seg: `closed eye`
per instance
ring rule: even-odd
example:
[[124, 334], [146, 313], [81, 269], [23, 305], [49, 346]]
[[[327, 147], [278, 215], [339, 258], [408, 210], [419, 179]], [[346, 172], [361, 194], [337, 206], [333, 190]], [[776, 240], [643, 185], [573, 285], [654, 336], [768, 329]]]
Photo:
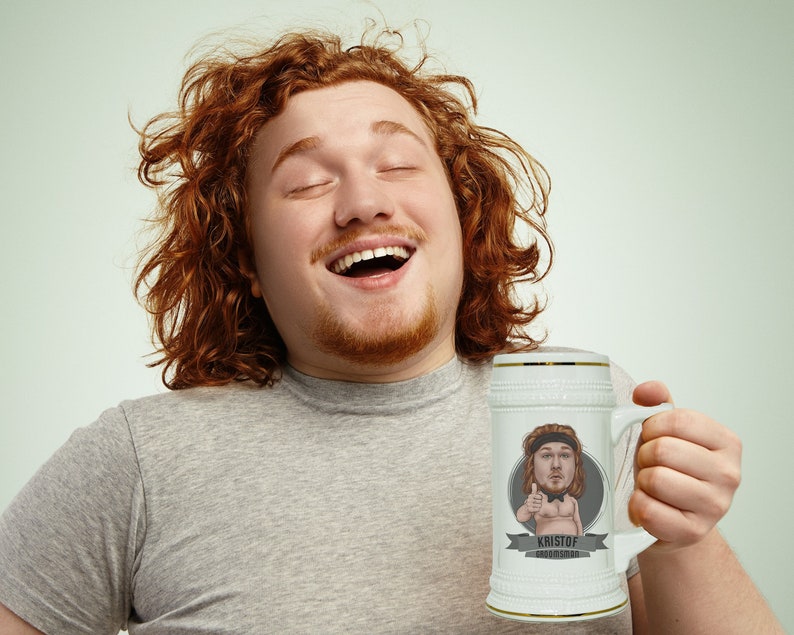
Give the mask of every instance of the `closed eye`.
[[309, 192], [318, 188], [321, 188], [331, 183], [328, 181], [323, 181], [325, 182], [314, 183], [297, 187], [287, 190], [287, 197], [296, 197]]
[[411, 165], [399, 165], [381, 169], [379, 172], [382, 174], [396, 176], [400, 176], [404, 174], [409, 174], [419, 169], [415, 166]]

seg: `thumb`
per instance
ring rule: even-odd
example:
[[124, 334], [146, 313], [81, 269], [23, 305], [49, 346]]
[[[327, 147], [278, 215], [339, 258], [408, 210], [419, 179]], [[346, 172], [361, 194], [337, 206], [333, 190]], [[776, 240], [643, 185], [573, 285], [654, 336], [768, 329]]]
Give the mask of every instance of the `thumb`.
[[663, 403], [673, 403], [673, 399], [668, 388], [663, 382], [657, 381], [649, 381], [638, 385], [634, 390], [633, 395], [634, 403], [641, 406], [656, 406]]
[[532, 483], [531, 488], [531, 494], [533, 495], [537, 494], [537, 490], [538, 488], [536, 483]]

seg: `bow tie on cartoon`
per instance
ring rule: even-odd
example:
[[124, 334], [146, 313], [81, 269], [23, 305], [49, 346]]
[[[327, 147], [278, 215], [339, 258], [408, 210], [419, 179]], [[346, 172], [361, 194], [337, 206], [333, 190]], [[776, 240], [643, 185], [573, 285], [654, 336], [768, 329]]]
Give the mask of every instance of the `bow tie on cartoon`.
[[543, 494], [547, 495], [547, 500], [549, 503], [555, 500], [558, 500], [563, 503], [566, 492], [558, 493], [551, 493], [544, 491], [546, 490], [541, 490]]

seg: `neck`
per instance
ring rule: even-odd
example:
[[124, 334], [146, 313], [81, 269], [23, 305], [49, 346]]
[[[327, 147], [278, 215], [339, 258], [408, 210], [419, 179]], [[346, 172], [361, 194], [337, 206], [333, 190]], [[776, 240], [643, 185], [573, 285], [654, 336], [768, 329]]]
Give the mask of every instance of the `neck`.
[[454, 345], [444, 345], [430, 348], [399, 363], [386, 366], [375, 364], [353, 364], [340, 359], [328, 356], [321, 358], [306, 359], [288, 354], [287, 361], [295, 369], [307, 375], [323, 379], [363, 383], [388, 383], [408, 380], [428, 374], [449, 362], [455, 355]]

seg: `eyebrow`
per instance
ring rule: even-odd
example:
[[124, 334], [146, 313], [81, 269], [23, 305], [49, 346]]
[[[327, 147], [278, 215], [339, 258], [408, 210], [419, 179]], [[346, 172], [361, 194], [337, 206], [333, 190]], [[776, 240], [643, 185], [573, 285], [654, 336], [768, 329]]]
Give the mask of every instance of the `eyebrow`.
[[383, 135], [404, 134], [410, 136], [422, 145], [426, 147], [427, 145], [423, 139], [420, 136], [403, 124], [395, 121], [387, 120], [379, 120], [372, 124], [371, 129], [374, 133]]
[[[275, 171], [286, 159], [292, 156], [317, 149], [321, 144], [320, 138], [316, 136], [306, 137], [286, 146], [279, 152], [271, 170], [271, 172]], [[387, 120], [380, 120], [372, 123], [370, 128], [372, 132], [378, 135], [387, 135], [403, 134], [412, 138], [425, 147], [427, 147], [426, 142], [417, 134], [403, 124], [395, 121]]]
[[[549, 452], [553, 452], [553, 450], [550, 446], [544, 445], [543, 444], [535, 453], [545, 450]], [[560, 448], [560, 451], [568, 451], [573, 452], [573, 449], [567, 444], [562, 444]]]
[[279, 153], [272, 167], [271, 172], [275, 171], [288, 157], [315, 149], [321, 144], [319, 137], [315, 136], [311, 136], [299, 140], [283, 148]]

